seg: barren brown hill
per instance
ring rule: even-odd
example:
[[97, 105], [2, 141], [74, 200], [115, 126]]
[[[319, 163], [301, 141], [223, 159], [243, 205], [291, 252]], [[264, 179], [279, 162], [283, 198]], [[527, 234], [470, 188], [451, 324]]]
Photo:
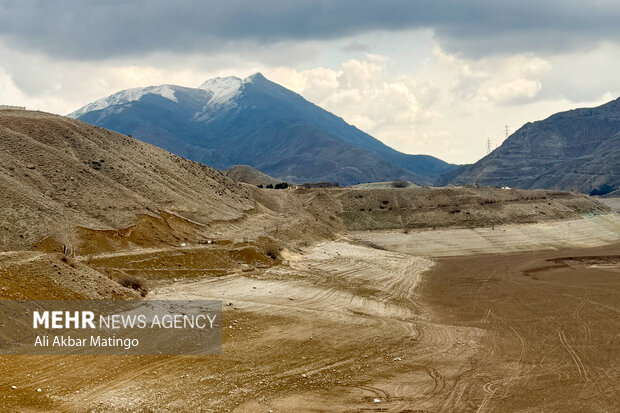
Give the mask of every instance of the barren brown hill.
[[254, 168], [248, 165], [235, 165], [227, 170], [226, 173], [227, 176], [236, 181], [250, 184], [255, 185], [261, 185], [265, 186], [270, 184], [274, 185], [282, 181], [265, 174]]
[[370, 189], [359, 189], [339, 188], [324, 190], [296, 190], [295, 194], [304, 209], [321, 218], [332, 222], [334, 230], [358, 231], [392, 229], [424, 229], [458, 227], [469, 228], [518, 223], [531, 223], [576, 218], [586, 215], [596, 215], [609, 212], [609, 208], [596, 200], [585, 195], [560, 191], [540, 190], [506, 190], [487, 187], [483, 188], [453, 187], [439, 188], [417, 187], [408, 188]]
[[12, 249], [30, 246], [45, 237], [60, 232], [66, 236], [74, 226], [104, 229], [116, 229], [131, 226], [142, 213], [155, 218], [160, 210], [205, 224], [219, 220], [231, 220], [241, 218], [244, 212], [254, 207], [247, 191], [217, 170], [182, 158], [127, 136], [96, 127], [68, 118], [37, 112], [0, 111], [0, 190], [3, 195], [0, 199], [0, 249]]

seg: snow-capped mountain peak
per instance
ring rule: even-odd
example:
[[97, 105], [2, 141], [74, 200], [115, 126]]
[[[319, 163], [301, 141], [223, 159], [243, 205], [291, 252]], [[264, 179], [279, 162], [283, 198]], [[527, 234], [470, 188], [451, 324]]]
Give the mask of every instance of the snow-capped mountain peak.
[[[150, 94], [155, 94], [174, 102], [179, 102], [174, 92], [181, 91], [186, 93], [197, 92], [197, 89], [191, 89], [173, 85], [165, 84], [165, 85], [126, 89], [104, 98], [95, 101], [79, 109], [68, 115], [70, 117], [77, 118], [89, 112], [100, 111], [112, 106], [121, 105], [131, 102], [140, 100], [143, 96]], [[205, 99], [203, 110], [196, 114], [199, 117], [210, 108], [220, 108], [223, 106], [229, 106], [231, 101], [241, 93], [244, 84], [250, 83], [263, 77], [259, 72], [243, 79], [234, 76], [224, 77], [218, 77], [205, 81], [198, 89], [205, 92], [199, 93], [200, 99]]]
[[209, 102], [210, 105], [220, 105], [225, 103], [238, 96], [244, 84], [250, 83], [255, 79], [263, 76], [259, 73], [256, 73], [243, 79], [233, 76], [211, 78], [198, 87], [198, 88], [209, 92], [213, 95]]
[[175, 102], [179, 102], [178, 101], [175, 95], [175, 86], [171, 85], [160, 85], [141, 88], [134, 88], [123, 90], [112, 95], [93, 102], [68, 115], [69, 117], [76, 118], [86, 113], [93, 111], [102, 110], [110, 106], [122, 104], [134, 101], [140, 100], [142, 96], [149, 94], [156, 94]]
[[229, 76], [227, 77], [217, 77], [207, 80], [199, 86], [199, 90], [200, 89], [206, 90], [215, 94], [224, 92], [231, 89], [238, 89], [242, 83], [242, 79], [235, 76]]
[[218, 77], [210, 79], [205, 82], [198, 88], [212, 93], [212, 97], [209, 102], [209, 104], [222, 104], [227, 102], [236, 96], [237, 96], [244, 81], [238, 77], [230, 76], [228, 77]]

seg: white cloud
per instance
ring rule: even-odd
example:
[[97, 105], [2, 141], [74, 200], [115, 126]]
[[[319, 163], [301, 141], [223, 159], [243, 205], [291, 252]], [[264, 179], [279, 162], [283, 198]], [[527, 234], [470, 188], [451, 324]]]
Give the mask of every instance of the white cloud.
[[[486, 138], [492, 138], [498, 145], [505, 137], [503, 133], [506, 124], [514, 131], [526, 122], [541, 119], [556, 112], [584, 104], [599, 105], [614, 94], [600, 95], [596, 100], [573, 102], [561, 96], [546, 100], [541, 97], [545, 79], [552, 75], [555, 66], [548, 60], [531, 54], [492, 57], [472, 60], [448, 53], [437, 47], [425, 61], [423, 71], [393, 75], [389, 74], [390, 59], [384, 56], [368, 55], [362, 59], [349, 59], [333, 70], [321, 67], [300, 71], [282, 68], [266, 72], [270, 77], [374, 136], [396, 149], [409, 153], [426, 153], [457, 163], [473, 162], [486, 154]], [[570, 86], [572, 76], [562, 80]]]
[[[297, 67], [282, 63], [292, 48], [299, 47], [298, 53], [312, 53], [328, 46], [317, 44], [285, 44], [248, 55], [236, 51], [211, 55], [188, 55], [154, 54], [141, 58], [92, 62], [84, 61], [55, 60], [44, 55], [13, 50], [0, 44], [0, 103], [20, 105], [61, 114], [66, 114], [88, 103], [122, 89], [168, 83], [196, 87], [210, 77], [233, 75], [243, 77], [261, 70], [269, 79], [291, 89], [402, 152], [430, 154], [455, 163], [472, 162], [486, 154], [486, 139], [491, 138], [498, 143], [502, 141], [504, 125], [510, 125], [512, 132], [526, 122], [540, 119], [559, 111], [579, 106], [598, 105], [620, 95], [620, 78], [615, 74], [620, 61], [620, 46], [604, 45], [585, 54], [538, 56], [533, 54], [495, 55], [479, 59], [466, 58], [431, 45], [413, 66], [401, 52], [393, 54], [385, 47], [375, 54], [355, 53], [356, 58], [339, 52], [318, 63]], [[340, 50], [339, 44], [329, 44], [332, 48]]]
[[492, 86], [487, 91], [487, 96], [494, 102], [500, 104], [510, 103], [524, 99], [531, 99], [535, 97], [542, 88], [542, 84], [539, 80], [535, 80], [522, 78], [517, 78], [504, 83]]
[[0, 104], [6, 104], [17, 103], [23, 101], [23, 96], [20, 90], [16, 87], [11, 78], [4, 69], [0, 67], [0, 97], [1, 95], [3, 100]]

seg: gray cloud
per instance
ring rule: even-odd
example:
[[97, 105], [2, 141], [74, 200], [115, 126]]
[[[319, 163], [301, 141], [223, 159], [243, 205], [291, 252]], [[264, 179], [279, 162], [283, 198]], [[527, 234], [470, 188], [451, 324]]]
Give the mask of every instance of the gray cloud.
[[332, 39], [373, 30], [393, 30], [432, 28], [445, 50], [472, 56], [533, 51], [560, 52], [588, 47], [602, 41], [617, 42], [620, 38], [620, 4], [613, 0], [592, 0], [586, 3], [573, 0], [524, 0], [511, 2], [492, 0], [446, 0], [442, 1], [390, 0], [273, 0], [260, 2], [256, 0], [187, 0], [181, 1], [159, 0], [62, 0], [51, 2], [44, 0], [0, 0], [0, 34], [8, 44], [24, 49], [40, 51], [58, 57], [96, 60], [156, 52], [218, 52], [238, 41], [263, 44], [284, 41]]
[[351, 52], [370, 52], [371, 50], [371, 46], [366, 43], [362, 43], [355, 41], [353, 41], [341, 48], [342, 51]]

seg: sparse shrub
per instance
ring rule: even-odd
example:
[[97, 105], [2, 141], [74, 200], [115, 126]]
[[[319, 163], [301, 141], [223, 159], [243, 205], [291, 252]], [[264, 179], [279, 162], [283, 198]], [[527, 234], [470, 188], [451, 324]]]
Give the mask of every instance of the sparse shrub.
[[64, 255], [60, 258], [62, 262], [67, 264], [68, 265], [72, 268], [76, 268], [77, 267], [75, 261], [70, 257], [72, 256]]
[[146, 296], [147, 292], [147, 288], [146, 288], [144, 280], [138, 277], [127, 275], [122, 275], [118, 280], [119, 284], [124, 287], [132, 289], [140, 292], [141, 296]]
[[269, 184], [265, 186], [265, 188], [272, 189], [274, 188], [272, 184]]
[[102, 169], [102, 164], [100, 161], [92, 160], [94, 161], [86, 162], [91, 168], [92, 168], [98, 171]]
[[379, 250], [386, 250], [385, 248], [371, 241], [362, 241], [362, 245], [363, 244], [368, 247]]
[[260, 184], [256, 186], [259, 188], [263, 188], [263, 186], [264, 185]]
[[392, 185], [393, 188], [405, 188], [409, 186], [409, 184], [407, 181], [403, 180], [396, 180], [398, 181], [393, 181], [391, 185]]
[[278, 260], [280, 253], [280, 247], [273, 241], [268, 241], [265, 246], [264, 249], [266, 255], [270, 258], [274, 260]]

